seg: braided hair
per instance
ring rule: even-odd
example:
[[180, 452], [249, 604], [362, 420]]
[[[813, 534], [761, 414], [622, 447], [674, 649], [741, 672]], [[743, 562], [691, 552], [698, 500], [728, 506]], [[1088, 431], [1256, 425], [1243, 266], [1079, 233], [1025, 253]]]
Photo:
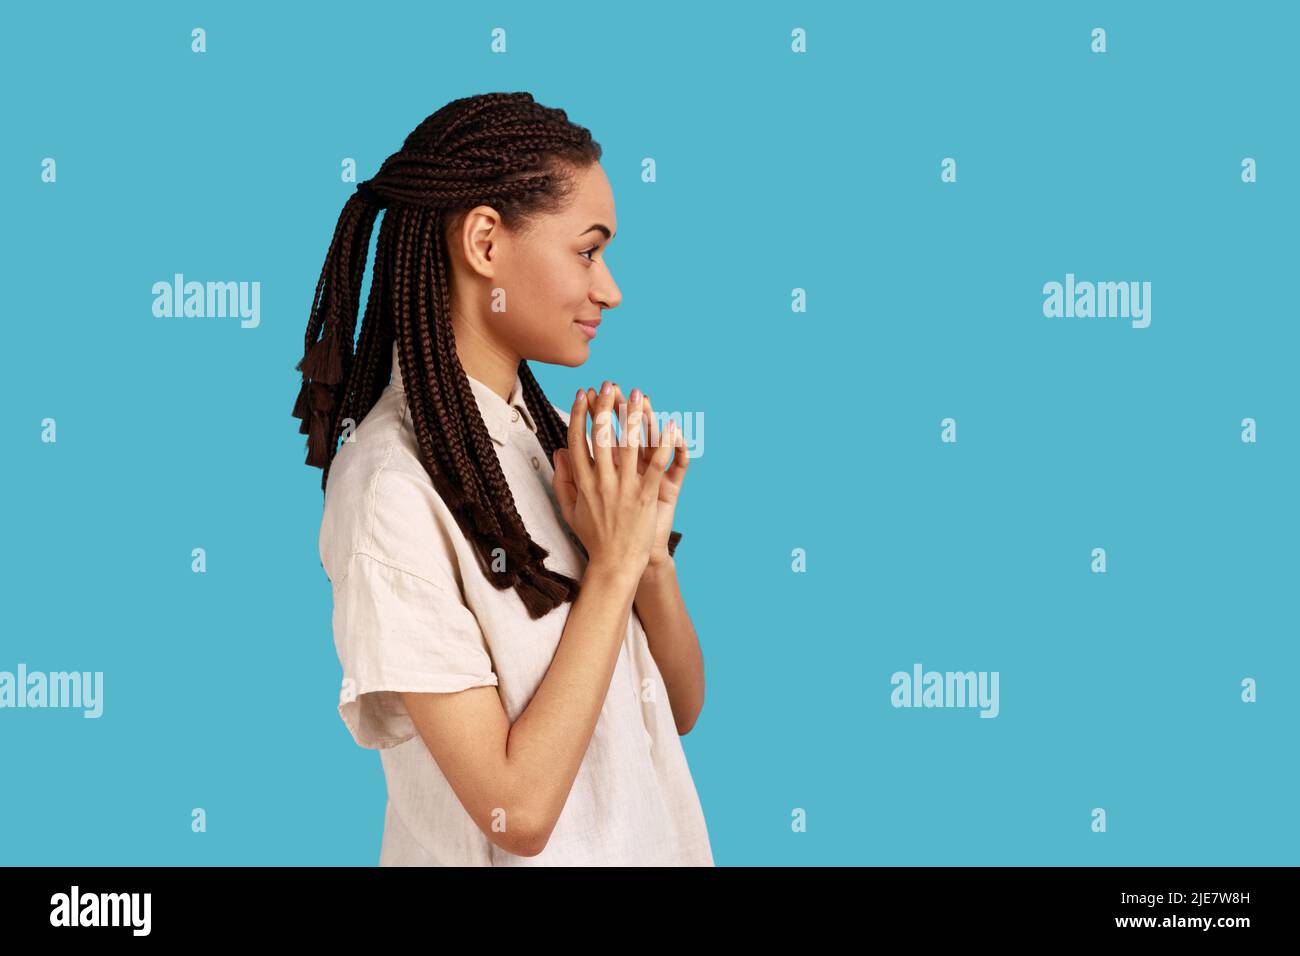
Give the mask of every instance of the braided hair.
[[[588, 129], [570, 122], [564, 110], [540, 106], [528, 92], [482, 94], [454, 100], [425, 119], [369, 181], [360, 182], [343, 207], [316, 290], [298, 369], [304, 378], [292, 414], [302, 421], [298, 432], [308, 435], [306, 464], [322, 468], [322, 493], [345, 425], [362, 421], [387, 385], [395, 341], [420, 458], [433, 484], [477, 554], [485, 576], [499, 589], [515, 588], [533, 620], [578, 596], [579, 582], [542, 565], [549, 552], [530, 537], [522, 521], [456, 349], [450, 312], [448, 229], [475, 205], [491, 205], [510, 229], [564, 206], [573, 186], [571, 174], [599, 161], [602, 150]], [[519, 361], [518, 375], [539, 441], [553, 466], [555, 449], [567, 446], [567, 426], [543, 393], [526, 360]], [[360, 332], [353, 349], [359, 298], [372, 229], [381, 209], [388, 209], [379, 233], [372, 281]], [[681, 536], [674, 530], [667, 545], [672, 554]], [[499, 552], [507, 555], [504, 569], [492, 558]]]

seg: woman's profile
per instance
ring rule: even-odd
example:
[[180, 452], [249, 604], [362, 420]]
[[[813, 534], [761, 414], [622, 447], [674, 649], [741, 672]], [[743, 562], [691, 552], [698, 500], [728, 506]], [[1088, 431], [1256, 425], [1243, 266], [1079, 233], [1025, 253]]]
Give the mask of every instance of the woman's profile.
[[[321, 561], [333, 588], [333, 639], [344, 674], [339, 712], [358, 745], [380, 750], [388, 791], [380, 865], [714, 865], [704, 817], [681, 743], [704, 705], [703, 660], [677, 581], [673, 516], [689, 458], [678, 428], [659, 428], [648, 396], [610, 383], [576, 392], [565, 408], [546, 399], [528, 361], [576, 367], [587, 361], [602, 313], [622, 298], [602, 254], [617, 230], [612, 192], [590, 131], [520, 91], [456, 99], [424, 120], [372, 178], [359, 184], [341, 212], [311, 308], [295, 412], [308, 439], [307, 464], [322, 468]], [[382, 209], [373, 272], [358, 336], [356, 326], [371, 234]], [[627, 422], [616, 437], [610, 416]]]

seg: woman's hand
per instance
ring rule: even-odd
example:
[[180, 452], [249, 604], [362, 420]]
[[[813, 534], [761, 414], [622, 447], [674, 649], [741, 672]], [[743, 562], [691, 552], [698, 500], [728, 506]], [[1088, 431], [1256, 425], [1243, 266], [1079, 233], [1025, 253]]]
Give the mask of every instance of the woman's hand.
[[[652, 450], [644, 449], [641, 437], [644, 401], [632, 402], [627, 413], [628, 433], [620, 444], [613, 433], [612, 411], [621, 393], [611, 384], [602, 395], [578, 390], [570, 415], [567, 449], [556, 449], [554, 486], [561, 513], [588, 551], [589, 564], [599, 563], [639, 580], [657, 546], [658, 515], [660, 491], [672, 445], [666, 441]], [[592, 448], [587, 446], [586, 423], [588, 412], [593, 418]]]
[[[656, 459], [656, 450], [666, 445], [671, 449], [676, 449], [670, 468], [664, 473], [659, 485], [655, 532], [647, 566], [654, 567], [664, 564], [671, 556], [668, 551], [668, 539], [672, 530], [676, 506], [688, 466], [689, 458], [681, 430], [670, 420], [666, 429], [660, 430], [648, 395], [641, 394], [641, 420], [649, 430], [649, 441], [645, 442], [638, 430], [638, 438], [642, 438], [637, 459], [638, 472], [643, 474]], [[623, 393], [617, 383], [611, 383], [615, 401], [613, 408], [615, 413], [624, 403]], [[588, 402], [594, 405], [597, 395], [596, 389], [588, 389]], [[633, 429], [630, 408], [627, 417], [628, 430]], [[666, 457], [656, 465], [663, 472]]]
[[[671, 464], [659, 484], [655, 534], [648, 563], [651, 568], [669, 561], [668, 539], [673, 527], [675, 511], [684, 478], [687, 471], [689, 458], [681, 430], [670, 418], [664, 430], [659, 428], [648, 395], [642, 394], [641, 401], [643, 420], [649, 430], [649, 444], [642, 445], [637, 467], [642, 473], [653, 464], [656, 450], [665, 445], [675, 450]], [[615, 384], [615, 390], [621, 398], [621, 393]], [[657, 467], [662, 471], [665, 465], [661, 463]], [[632, 428], [629, 414], [629, 428]]]

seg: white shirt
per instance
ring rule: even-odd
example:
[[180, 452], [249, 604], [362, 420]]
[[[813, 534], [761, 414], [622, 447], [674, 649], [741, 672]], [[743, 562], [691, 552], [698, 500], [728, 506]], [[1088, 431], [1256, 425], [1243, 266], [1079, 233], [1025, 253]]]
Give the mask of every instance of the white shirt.
[[[421, 465], [394, 344], [391, 382], [330, 465], [319, 544], [322, 564], [333, 586], [333, 639], [344, 674], [339, 713], [358, 745], [379, 750], [389, 792], [379, 865], [506, 866], [587, 865], [714, 865], [704, 817], [670, 708], [666, 689], [637, 614], [633, 609], [605, 701], [573, 786], [544, 851], [533, 857], [515, 856], [489, 840], [466, 812], [407, 715], [398, 692], [450, 692], [495, 685], [512, 724], [527, 707], [553, 659], [572, 605], [566, 602], [534, 621], [513, 589], [498, 590], [484, 578], [474, 551]], [[517, 379], [508, 402], [473, 377], [468, 378], [520, 515], [531, 536], [549, 551], [545, 565], [580, 580], [586, 562], [561, 514], [552, 489], [553, 473]], [[553, 405], [567, 425], [570, 412]]]

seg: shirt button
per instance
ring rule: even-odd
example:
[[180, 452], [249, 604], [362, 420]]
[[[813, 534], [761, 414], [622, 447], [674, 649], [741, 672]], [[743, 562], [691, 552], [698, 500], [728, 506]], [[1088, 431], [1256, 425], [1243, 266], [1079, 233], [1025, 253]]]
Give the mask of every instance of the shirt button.
[[540, 469], [540, 464], [539, 460], [535, 455], [531, 459], [532, 466], [536, 469]]
[[513, 423], [519, 421], [520, 415], [518, 409], [512, 409], [511, 419]]

